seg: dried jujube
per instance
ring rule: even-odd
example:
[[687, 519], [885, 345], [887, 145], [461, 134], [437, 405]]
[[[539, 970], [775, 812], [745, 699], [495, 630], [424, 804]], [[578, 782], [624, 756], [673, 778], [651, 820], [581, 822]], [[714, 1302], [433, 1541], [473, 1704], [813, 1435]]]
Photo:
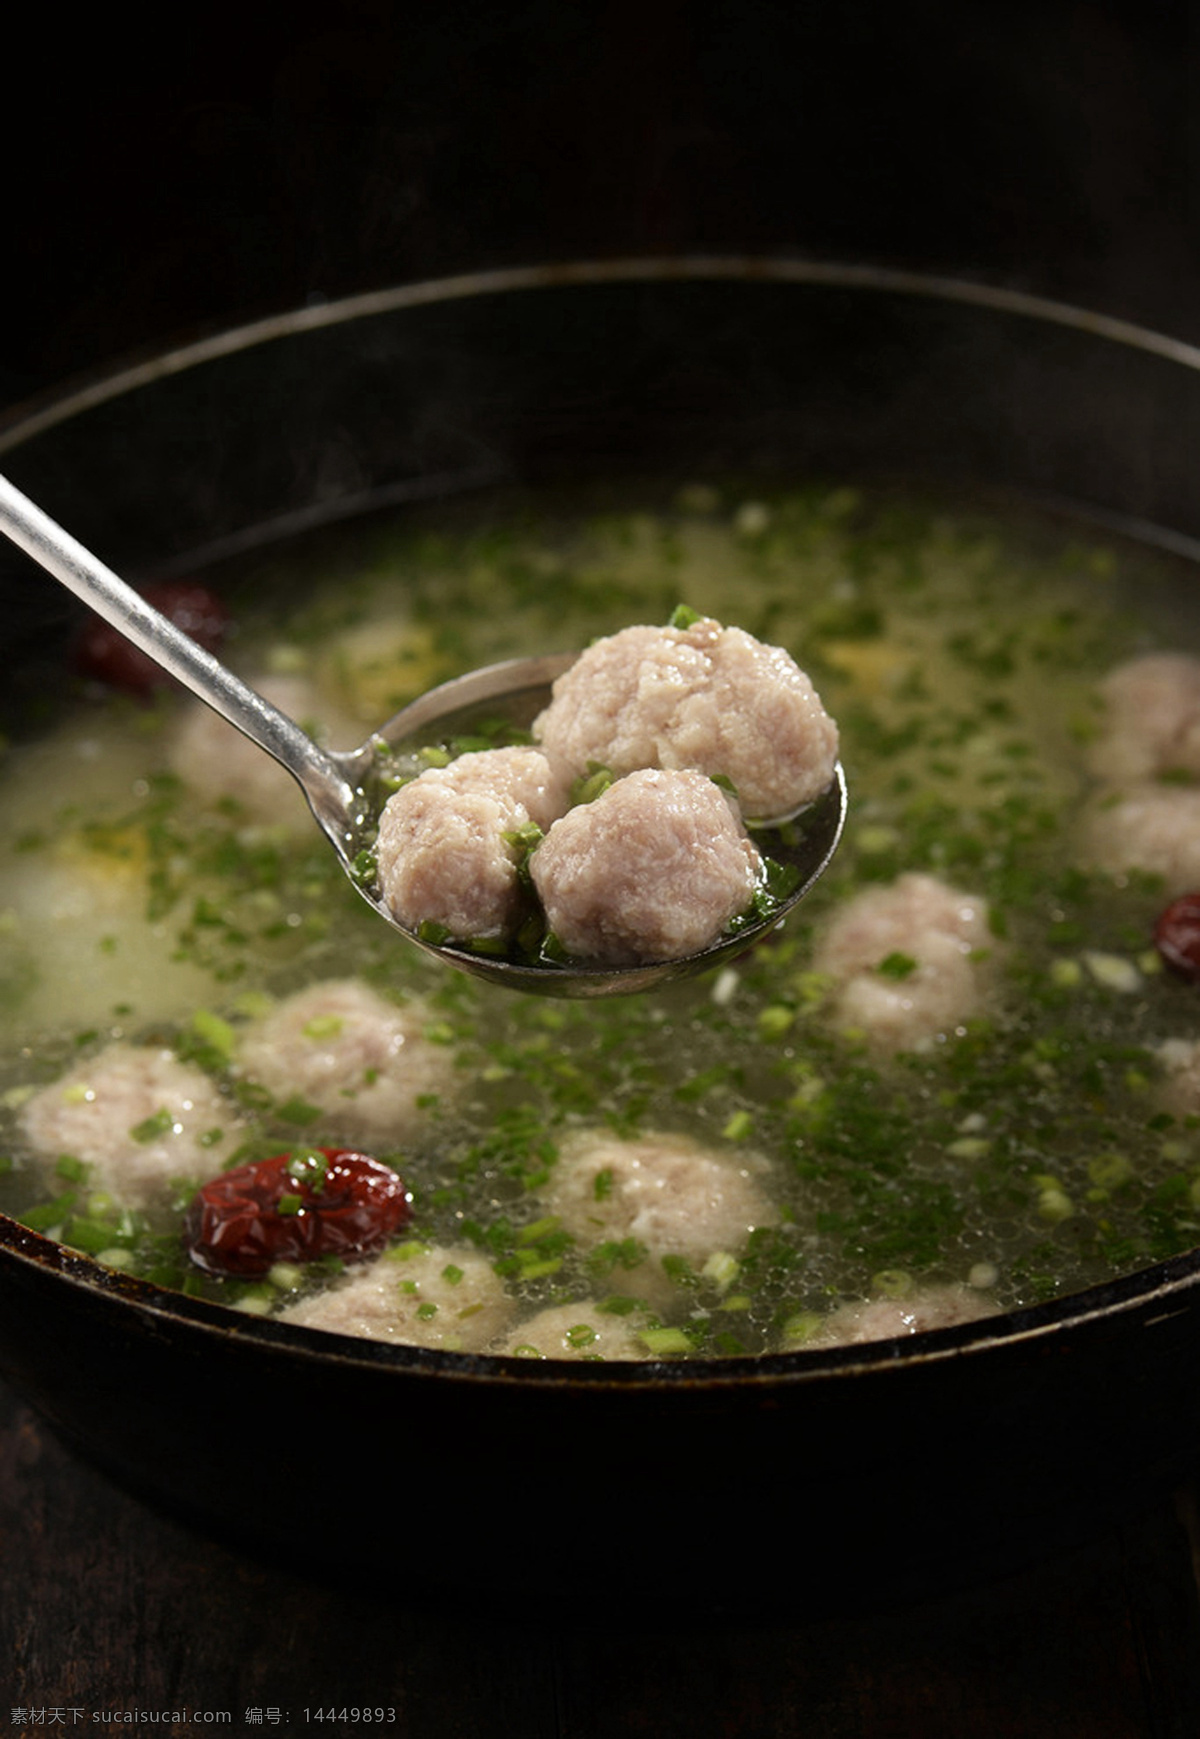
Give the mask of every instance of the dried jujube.
[[279, 1262], [300, 1263], [331, 1255], [352, 1262], [376, 1253], [411, 1216], [411, 1196], [400, 1176], [384, 1163], [349, 1149], [323, 1148], [286, 1153], [231, 1169], [203, 1185], [190, 1205], [183, 1232], [191, 1260], [206, 1272], [227, 1277], [251, 1278], [263, 1275]]
[[1154, 938], [1158, 951], [1166, 963], [1177, 972], [1193, 981], [1200, 980], [1200, 893], [1188, 893], [1174, 900], [1160, 915], [1155, 925]]
[[[108, 623], [97, 617], [85, 626], [75, 647], [75, 665], [82, 675], [137, 694], [146, 694], [170, 681], [164, 670]], [[215, 653], [223, 643], [229, 624], [228, 610], [210, 589], [194, 581], [169, 581], [147, 586], [141, 594], [152, 606], [206, 650]]]

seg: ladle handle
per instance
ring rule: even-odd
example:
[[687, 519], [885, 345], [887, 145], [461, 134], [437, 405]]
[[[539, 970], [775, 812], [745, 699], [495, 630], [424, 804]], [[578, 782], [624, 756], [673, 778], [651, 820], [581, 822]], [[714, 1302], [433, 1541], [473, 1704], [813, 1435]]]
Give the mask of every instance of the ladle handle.
[[319, 820], [327, 827], [346, 813], [351, 789], [337, 766], [298, 725], [243, 682], [117, 576], [4, 477], [0, 475], [0, 531], [168, 673], [173, 676], [293, 774], [303, 788]]

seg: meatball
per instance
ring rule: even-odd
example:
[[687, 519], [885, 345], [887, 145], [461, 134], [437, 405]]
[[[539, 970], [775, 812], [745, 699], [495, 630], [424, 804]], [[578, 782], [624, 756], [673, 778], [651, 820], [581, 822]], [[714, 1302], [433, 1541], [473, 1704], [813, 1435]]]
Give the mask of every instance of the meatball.
[[804, 1342], [806, 1347], [861, 1344], [931, 1331], [984, 1320], [999, 1314], [999, 1307], [977, 1289], [959, 1284], [920, 1289], [903, 1298], [880, 1298], [846, 1303], [832, 1311], [812, 1336]]
[[1190, 1117], [1200, 1113], [1200, 1041], [1181, 1038], [1173, 1038], [1165, 1041], [1157, 1048], [1157, 1056], [1163, 1072], [1157, 1090], [1157, 1096], [1163, 1107], [1178, 1117]]
[[1135, 868], [1162, 877], [1168, 898], [1187, 892], [1200, 885], [1200, 789], [1145, 783], [1132, 788], [1122, 797], [1098, 801], [1088, 812], [1083, 831], [1083, 856], [1094, 866], [1116, 875]]
[[420, 780], [438, 783], [449, 790], [467, 794], [482, 793], [494, 798], [511, 818], [510, 826], [532, 822], [544, 831], [567, 807], [569, 792], [566, 780], [552, 769], [543, 751], [527, 745], [464, 753], [444, 767], [427, 769]]
[[587, 1129], [566, 1136], [548, 1179], [539, 1192], [545, 1207], [577, 1241], [586, 1246], [633, 1240], [645, 1256], [630, 1266], [621, 1266], [612, 1273], [613, 1290], [643, 1299], [658, 1307], [670, 1302], [675, 1290], [661, 1263], [664, 1257], [677, 1257], [698, 1268], [714, 1253], [740, 1250], [755, 1227], [775, 1224], [780, 1216], [763, 1185], [767, 1162], [752, 1156], [726, 1157], [683, 1136], [657, 1133], [626, 1141], [605, 1130]]
[[838, 749], [838, 733], [808, 679], [786, 652], [706, 617], [687, 628], [632, 626], [592, 644], [554, 685], [550, 704], [534, 723], [534, 734], [552, 761], [577, 778], [592, 764], [603, 765], [618, 777], [643, 768], [689, 769], [728, 779], [736, 789], [743, 815], [764, 819], [783, 817], [819, 796], [832, 781]]
[[20, 1133], [35, 1153], [48, 1159], [66, 1154], [88, 1163], [92, 1187], [107, 1191], [127, 1207], [142, 1208], [165, 1196], [171, 1180], [208, 1175], [222, 1152], [230, 1150], [238, 1119], [214, 1082], [197, 1067], [182, 1061], [170, 1049], [136, 1046], [119, 1041], [27, 1099], [18, 1113]]
[[1166, 652], [1137, 657], [1112, 670], [1099, 687], [1105, 706], [1105, 727], [1090, 754], [1092, 770], [1101, 778], [1114, 783], [1152, 779], [1164, 773], [1180, 770], [1200, 775], [1200, 659], [1181, 654]]
[[[207, 705], [196, 700], [183, 713], [168, 751], [171, 768], [197, 798], [210, 805], [233, 801], [239, 806], [248, 825], [283, 829], [299, 837], [314, 827], [312, 812], [295, 779], [258, 746]], [[257, 692], [315, 735], [314, 719], [337, 728], [310, 682], [300, 675], [270, 675], [252, 680]]]
[[653, 1321], [644, 1312], [615, 1313], [592, 1301], [549, 1307], [522, 1322], [489, 1350], [496, 1353], [543, 1359], [637, 1361], [654, 1356], [639, 1336], [639, 1330]]
[[517, 846], [506, 836], [532, 824], [544, 831], [567, 805], [566, 783], [554, 774], [545, 756], [534, 748], [516, 747], [467, 753], [444, 768], [428, 769], [393, 795], [382, 810], [376, 847], [379, 881], [387, 905], [398, 922], [413, 931], [428, 922], [442, 927], [456, 938], [505, 938], [517, 928], [525, 911]]
[[974, 954], [989, 942], [986, 902], [925, 874], [903, 874], [894, 884], [867, 889], [836, 912], [816, 952], [815, 969], [835, 982], [835, 1017], [840, 1027], [864, 1032], [872, 1045], [889, 1052], [926, 1048], [977, 1010], [981, 993]]
[[239, 1069], [281, 1100], [299, 1098], [320, 1108], [324, 1118], [319, 1132], [323, 1141], [387, 1151], [403, 1144], [420, 1126], [426, 1115], [421, 1100], [442, 1090], [451, 1077], [452, 1063], [447, 1048], [423, 1036], [429, 1017], [424, 1005], [414, 999], [400, 1007], [356, 980], [319, 982], [284, 1000], [247, 1030], [239, 1055]]
[[278, 1313], [278, 1320], [310, 1328], [362, 1338], [451, 1351], [479, 1352], [504, 1331], [516, 1307], [489, 1263], [472, 1250], [449, 1246], [400, 1245], [332, 1287], [288, 1306]]
[[578, 805], [552, 826], [530, 860], [530, 872], [550, 929], [570, 955], [613, 966], [681, 959], [715, 942], [730, 920], [748, 908], [764, 873], [760, 855], [741, 827], [721, 789], [703, 773], [644, 770], [620, 778], [591, 803]]

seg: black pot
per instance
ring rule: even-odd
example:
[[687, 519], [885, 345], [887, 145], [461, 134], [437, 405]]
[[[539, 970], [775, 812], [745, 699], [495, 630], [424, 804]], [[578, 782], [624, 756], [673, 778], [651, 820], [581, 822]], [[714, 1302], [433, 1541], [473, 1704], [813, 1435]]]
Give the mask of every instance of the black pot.
[[[233, 1314], [115, 1274], [0, 1219], [0, 1369], [84, 1452], [150, 1498], [257, 1548], [359, 1570], [537, 1590], [570, 1571], [593, 1584], [744, 1594], [761, 1571], [783, 1564], [796, 1605], [864, 1589], [894, 1592], [1013, 1563], [1162, 1490], [1188, 1466], [1200, 1437], [1200, 1255], [1191, 1254], [1101, 1289], [973, 1326], [859, 1348], [697, 1364], [541, 1365], [363, 1343]], [[0, 436], [3, 470], [114, 567], [134, 578], [208, 564], [226, 552], [454, 489], [622, 472], [911, 477], [1020, 495], [1191, 554], [1200, 546], [1200, 352], [1117, 322], [987, 288], [865, 268], [719, 259], [514, 270], [416, 286], [300, 312], [161, 359], [26, 416]], [[1, 551], [0, 595], [14, 615], [13, 658], [30, 669], [59, 654], [76, 607], [14, 552]]]

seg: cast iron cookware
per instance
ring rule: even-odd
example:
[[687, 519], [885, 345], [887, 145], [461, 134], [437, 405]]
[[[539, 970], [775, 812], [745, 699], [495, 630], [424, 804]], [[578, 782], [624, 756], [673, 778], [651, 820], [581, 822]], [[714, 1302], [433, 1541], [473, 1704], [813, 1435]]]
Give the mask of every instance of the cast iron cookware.
[[[1200, 1442], [1200, 1254], [1191, 1253], [1105, 1287], [980, 1324], [866, 1347], [699, 1364], [562, 1365], [422, 1351], [305, 1332], [156, 1290], [0, 1219], [0, 1370], [81, 1451], [146, 1497], [257, 1550], [418, 1586], [545, 1592], [568, 1585], [739, 1599], [782, 1578], [789, 1612], [1003, 1568], [1154, 1493], [1179, 1474]], [[17, 414], [0, 433], [6, 473], [121, 573], [147, 578], [203, 568], [218, 579], [223, 555], [411, 501], [499, 483], [647, 472], [682, 479], [757, 468], [786, 477], [909, 476], [1018, 494], [1192, 556], [1200, 547], [1200, 354], [1156, 333], [1006, 291], [861, 266], [725, 258], [605, 262], [482, 273], [309, 308], [176, 351]], [[11, 672], [51, 669], [74, 619], [62, 592], [5, 549], [0, 572]]]

